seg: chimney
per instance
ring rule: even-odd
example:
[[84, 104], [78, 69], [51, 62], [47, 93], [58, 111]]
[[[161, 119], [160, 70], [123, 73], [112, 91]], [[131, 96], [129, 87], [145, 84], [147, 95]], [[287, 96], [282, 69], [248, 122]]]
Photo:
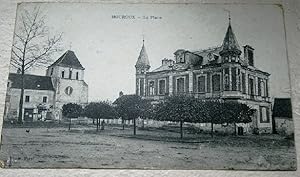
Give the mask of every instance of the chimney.
[[162, 61], [162, 65], [165, 66], [172, 66], [174, 63], [174, 61], [170, 59], [164, 58]]
[[122, 91], [119, 92], [119, 97], [122, 97], [124, 95]]
[[247, 62], [248, 65], [253, 66], [254, 66], [254, 48], [250, 47], [252, 46], [247, 45], [243, 46], [244, 48], [244, 58]]

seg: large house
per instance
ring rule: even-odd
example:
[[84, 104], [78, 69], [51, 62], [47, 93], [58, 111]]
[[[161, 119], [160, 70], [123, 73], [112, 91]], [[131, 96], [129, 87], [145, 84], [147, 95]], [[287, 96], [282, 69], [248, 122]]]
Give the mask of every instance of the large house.
[[[63, 104], [74, 103], [84, 105], [88, 103], [88, 86], [84, 80], [84, 69], [73, 51], [68, 50], [57, 60], [47, 68], [46, 76], [33, 75], [27, 74], [24, 75], [24, 94], [23, 117], [23, 121], [32, 121], [50, 119], [54, 119], [58, 120], [62, 118], [61, 112]], [[17, 119], [18, 117], [21, 88], [22, 83], [21, 74], [11, 73], [9, 75], [7, 87], [8, 87], [5, 105], [4, 119]]]
[[150, 64], [145, 47], [144, 42], [135, 66], [136, 70], [136, 94], [145, 99], [151, 99], [157, 102], [164, 99], [167, 96], [179, 94], [193, 95], [195, 97], [201, 99], [210, 99], [228, 101], [236, 101], [247, 104], [255, 111], [251, 124], [247, 125], [249, 129], [261, 132], [271, 132], [272, 127], [271, 118], [271, 104], [269, 94], [269, 78], [270, 74], [259, 69], [255, 65], [254, 48], [247, 44], [241, 49], [234, 33], [229, 18], [229, 24], [222, 45], [218, 47], [214, 47], [203, 50], [191, 50], [179, 49], [174, 52], [174, 59], [162, 59], [162, 65], [150, 72]]

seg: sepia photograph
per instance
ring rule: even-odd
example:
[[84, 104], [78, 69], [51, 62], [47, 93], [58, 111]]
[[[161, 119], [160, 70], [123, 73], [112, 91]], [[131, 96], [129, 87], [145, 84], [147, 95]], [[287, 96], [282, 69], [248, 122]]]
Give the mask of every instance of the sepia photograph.
[[284, 16], [282, 6], [277, 4], [122, 4], [80, 3], [19, 3], [17, 9], [6, 94], [0, 149], [0, 166], [6, 168], [39, 168], [137, 169], [182, 170], [268, 170], [294, 171], [297, 167], [291, 97], [291, 85], [289, 75]]

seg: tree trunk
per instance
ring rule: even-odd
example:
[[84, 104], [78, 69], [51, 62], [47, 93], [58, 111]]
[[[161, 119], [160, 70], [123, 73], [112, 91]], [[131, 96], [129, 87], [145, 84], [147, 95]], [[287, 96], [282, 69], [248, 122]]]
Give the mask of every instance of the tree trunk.
[[136, 135], [136, 118], [134, 118], [133, 121], [134, 131], [134, 135]]
[[214, 129], [213, 124], [213, 120], [211, 123], [211, 137], [213, 137], [213, 131]]
[[105, 121], [103, 120], [102, 119], [101, 126], [101, 130], [104, 130]]
[[68, 130], [70, 131], [71, 127], [71, 122], [72, 118], [68, 118], [70, 119], [69, 124]]
[[123, 118], [122, 119], [122, 130], [126, 129], [125, 128], [125, 122]]
[[236, 128], [236, 123], [234, 121], [234, 134], [236, 137], [237, 133], [237, 129], [236, 131], [237, 126]]
[[93, 117], [93, 125], [95, 125], [95, 119]]
[[180, 137], [182, 140], [183, 136], [183, 121], [181, 119], [180, 124]]
[[96, 128], [97, 126], [96, 130], [98, 133], [99, 129], [99, 119], [97, 117], [96, 122]]
[[142, 129], [144, 129], [144, 119], [142, 119]]
[[21, 92], [19, 104], [19, 112], [18, 119], [18, 123], [21, 124], [23, 123], [22, 116], [23, 118], [23, 110], [24, 94], [24, 70], [22, 70], [21, 79], [22, 80], [21, 85]]

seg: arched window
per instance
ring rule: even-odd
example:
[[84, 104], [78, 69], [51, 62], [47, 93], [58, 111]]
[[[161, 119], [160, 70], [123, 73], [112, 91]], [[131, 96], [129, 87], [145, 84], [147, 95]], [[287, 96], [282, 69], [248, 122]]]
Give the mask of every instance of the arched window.
[[69, 74], [69, 79], [72, 79], [72, 71], [70, 69]]
[[76, 80], [80, 79], [79, 78], [79, 72], [76, 72]]
[[64, 78], [65, 74], [65, 71], [62, 71], [61, 73], [61, 77]]

